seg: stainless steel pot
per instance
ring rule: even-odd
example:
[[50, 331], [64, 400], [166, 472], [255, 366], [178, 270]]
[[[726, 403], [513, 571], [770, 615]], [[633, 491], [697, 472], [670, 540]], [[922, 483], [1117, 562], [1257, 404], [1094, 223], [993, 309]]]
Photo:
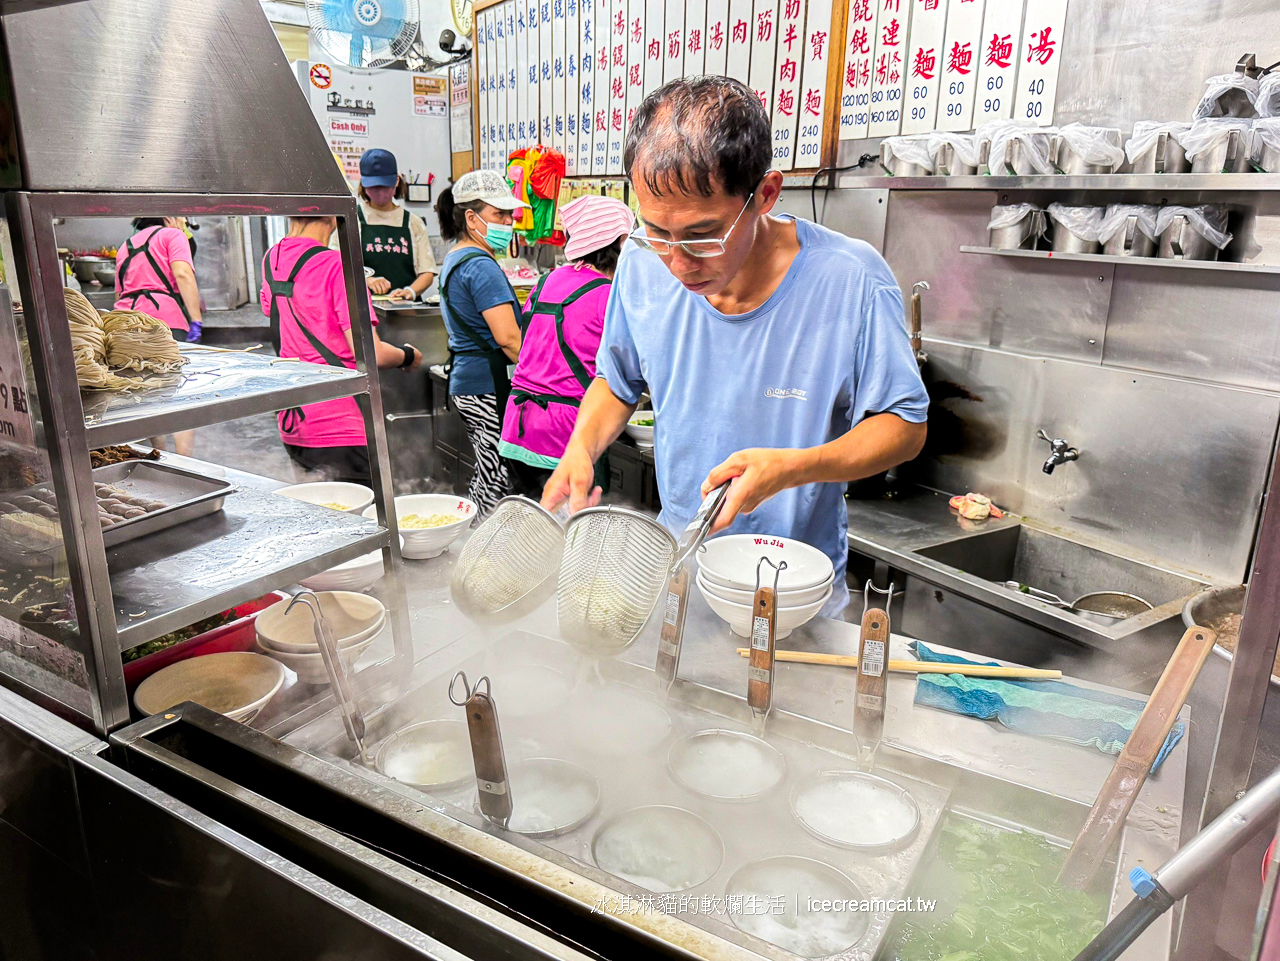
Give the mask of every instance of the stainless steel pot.
[[1136, 158], [1132, 164], [1132, 173], [1178, 173], [1189, 172], [1192, 166], [1182, 146], [1174, 136], [1166, 131], [1159, 134], [1155, 143]]
[[1043, 231], [1044, 211], [1032, 211], [1015, 225], [990, 230], [990, 246], [999, 249], [1035, 249], [1036, 240]]
[[949, 143], [942, 143], [934, 156], [935, 173], [942, 176], [973, 175], [977, 173], [979, 166], [966, 164], [959, 160], [953, 145]]
[[1213, 243], [1191, 227], [1186, 217], [1181, 215], [1174, 217], [1161, 236], [1158, 256], [1167, 259], [1202, 260], [1209, 261], [1218, 260], [1220, 251]]
[[1156, 253], [1157, 246], [1155, 241], [1147, 236], [1138, 228], [1138, 216], [1128, 216], [1124, 225], [1103, 245], [1103, 253], [1116, 256], [1151, 257]]
[[1250, 152], [1251, 165], [1259, 171], [1272, 173], [1280, 171], [1280, 150], [1264, 142], [1255, 130], [1253, 137], [1252, 148]]
[[[1108, 163], [1098, 164], [1089, 162], [1072, 148], [1070, 144], [1060, 133], [1050, 139], [1050, 161], [1058, 172], [1065, 175], [1084, 175], [1113, 173], [1116, 168], [1115, 164]], [[1117, 127], [1109, 131], [1114, 134], [1116, 145], [1120, 144], [1121, 132]]]
[[917, 177], [928, 176], [933, 173], [920, 164], [907, 162], [896, 156], [891, 155], [888, 139], [881, 141], [880, 150], [880, 164], [888, 175], [899, 177]]
[[114, 269], [115, 263], [114, 261], [104, 257], [86, 256], [88, 257], [76, 257], [71, 260], [72, 270], [77, 279], [83, 283], [91, 283], [95, 281], [95, 271], [109, 267]]
[[1192, 173], [1247, 172], [1251, 170], [1248, 145], [1244, 132], [1238, 129], [1232, 129], [1211, 148], [1201, 151], [1193, 160], [1191, 168]]
[[1064, 253], [1095, 253], [1099, 251], [1101, 245], [1096, 241], [1088, 240], [1081, 237], [1055, 219], [1052, 224], [1052, 251]]
[[[1019, 176], [1033, 176], [1042, 173], [1032, 165], [1026, 142], [1022, 139], [1013, 139], [1007, 144], [1004, 164], [1009, 174]], [[1051, 156], [1052, 139], [1050, 135], [1032, 133], [1024, 136], [1038, 139], [1042, 141], [1041, 145], [1046, 154]]]
[[[1212, 624], [1225, 615], [1242, 613], [1247, 589], [1243, 584], [1230, 587], [1212, 588], [1200, 592], [1190, 597], [1182, 609], [1182, 618], [1185, 626], [1189, 628], [1198, 626], [1212, 628]], [[1229, 662], [1233, 659], [1233, 652], [1219, 644], [1215, 644], [1214, 653]], [[1273, 688], [1280, 688], [1280, 678], [1272, 675], [1270, 683]]]

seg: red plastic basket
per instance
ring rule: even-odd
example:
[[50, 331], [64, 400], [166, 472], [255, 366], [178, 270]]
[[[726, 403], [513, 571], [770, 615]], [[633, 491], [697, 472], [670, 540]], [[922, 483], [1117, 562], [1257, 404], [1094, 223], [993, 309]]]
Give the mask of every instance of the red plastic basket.
[[281, 600], [287, 599], [289, 595], [279, 591], [275, 591], [233, 608], [236, 620], [172, 646], [123, 665], [126, 688], [130, 695], [141, 682], [151, 675], [175, 662], [202, 655], [232, 651], [252, 651], [256, 640], [255, 619], [257, 613]]

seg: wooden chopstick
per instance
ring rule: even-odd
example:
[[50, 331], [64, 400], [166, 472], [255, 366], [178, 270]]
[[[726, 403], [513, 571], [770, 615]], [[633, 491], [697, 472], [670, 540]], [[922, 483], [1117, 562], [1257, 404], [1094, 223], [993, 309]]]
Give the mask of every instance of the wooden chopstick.
[[[969, 676], [1029, 680], [1052, 680], [1061, 679], [1062, 671], [1054, 670], [982, 665], [972, 665], [895, 659], [888, 662], [889, 671], [901, 673], [943, 673]], [[858, 657], [816, 652], [784, 651], [775, 651], [775, 660], [791, 662], [858, 668]], [[738, 648], [738, 655], [745, 657], [749, 656], [749, 648]]]

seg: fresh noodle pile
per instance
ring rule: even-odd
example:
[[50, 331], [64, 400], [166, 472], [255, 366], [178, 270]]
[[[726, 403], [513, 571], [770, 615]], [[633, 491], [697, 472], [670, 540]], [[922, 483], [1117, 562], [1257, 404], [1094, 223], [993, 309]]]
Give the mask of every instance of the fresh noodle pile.
[[138, 382], [112, 373], [107, 366], [106, 334], [103, 328], [101, 315], [82, 294], [69, 288], [64, 288], [64, 293], [79, 387], [89, 389], [124, 390], [138, 386]]
[[101, 317], [106, 337], [106, 360], [109, 367], [166, 373], [180, 369], [186, 362], [173, 338], [170, 328], [158, 319], [137, 310], [114, 310]]

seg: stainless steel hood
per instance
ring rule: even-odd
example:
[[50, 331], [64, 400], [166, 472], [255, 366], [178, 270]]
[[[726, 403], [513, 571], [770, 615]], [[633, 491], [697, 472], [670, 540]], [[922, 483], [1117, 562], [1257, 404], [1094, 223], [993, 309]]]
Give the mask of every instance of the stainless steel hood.
[[7, 14], [2, 19], [21, 165], [21, 187], [30, 190], [235, 194], [348, 195], [348, 189], [258, 0], [82, 0], [72, 3]]

